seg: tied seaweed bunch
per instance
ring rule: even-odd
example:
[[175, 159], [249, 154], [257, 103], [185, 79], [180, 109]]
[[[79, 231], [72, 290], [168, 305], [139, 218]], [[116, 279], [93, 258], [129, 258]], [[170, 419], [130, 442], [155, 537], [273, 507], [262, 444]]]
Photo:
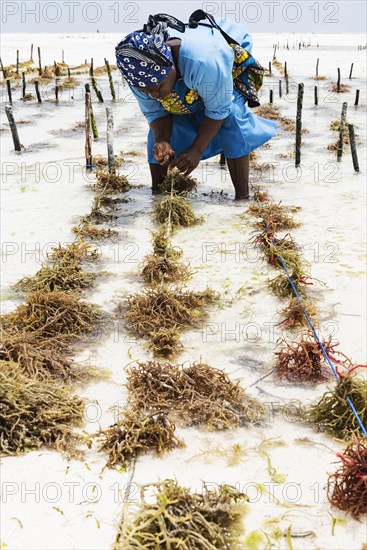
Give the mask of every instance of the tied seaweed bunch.
[[48, 379], [58, 379], [64, 382], [88, 380], [96, 374], [94, 369], [90, 367], [87, 369], [73, 362], [71, 358], [72, 350], [70, 346], [72, 342], [72, 337], [65, 335], [57, 335], [48, 338], [40, 337], [37, 331], [33, 332], [13, 333], [2, 333], [0, 352], [0, 360], [18, 363], [19, 368], [28, 376], [39, 380]]
[[18, 364], [11, 361], [0, 361], [0, 452], [6, 455], [18, 454], [45, 447], [62, 451], [71, 456], [78, 455], [76, 448], [77, 437], [72, 434], [73, 426], [81, 426], [84, 406], [84, 402], [76, 396], [70, 396], [70, 390], [54, 383], [54, 381], [38, 380], [21, 371]]
[[297, 249], [297, 245], [290, 235], [287, 235], [280, 239], [275, 238], [274, 236], [270, 238], [268, 243], [263, 248], [264, 255], [268, 262], [270, 264], [278, 268], [284, 268], [284, 264], [288, 270], [295, 271], [302, 271], [304, 262], [300, 256]]
[[168, 171], [167, 175], [164, 177], [163, 181], [160, 186], [160, 190], [164, 193], [169, 193], [172, 191], [179, 195], [186, 195], [197, 188], [197, 181], [193, 178], [182, 173], [176, 168]]
[[78, 296], [72, 293], [68, 293], [56, 291], [52, 292], [37, 291], [27, 294], [26, 299], [26, 303], [18, 306], [14, 311], [4, 315], [1, 318], [1, 328], [8, 333], [20, 333], [33, 331], [37, 331], [39, 337], [49, 338], [61, 334], [73, 336], [77, 336], [91, 333], [100, 317], [100, 312], [98, 307], [81, 301]]
[[[280, 274], [276, 277], [268, 281], [270, 287], [274, 294], [279, 298], [290, 298], [294, 296], [294, 287], [299, 295], [303, 296], [307, 295], [306, 288], [309, 285], [313, 285], [315, 281], [322, 283], [316, 279], [312, 278], [299, 267], [289, 271], [289, 276], [285, 272]], [[288, 277], [292, 279], [293, 287], [290, 281]]]
[[343, 453], [336, 453], [341, 460], [340, 466], [335, 473], [330, 475], [328, 479], [327, 490], [328, 499], [331, 504], [339, 509], [351, 514], [355, 519], [359, 519], [360, 516], [367, 513], [367, 437], [353, 440], [347, 447]]
[[173, 227], [186, 227], [196, 225], [202, 222], [202, 219], [196, 216], [190, 204], [186, 198], [174, 192], [172, 192], [163, 197], [159, 203], [155, 206], [154, 215], [154, 219], [157, 224], [164, 224], [168, 223]]
[[72, 228], [72, 232], [81, 238], [90, 239], [96, 241], [102, 241], [110, 239], [114, 240], [118, 235], [118, 231], [114, 230], [110, 228], [101, 228], [97, 227], [93, 224], [82, 220], [80, 224]]
[[[218, 490], [213, 490], [204, 484], [202, 494], [196, 493], [191, 493], [189, 489], [179, 486], [176, 480], [167, 480], [158, 483], [141, 486], [141, 493], [142, 501], [136, 514], [127, 517], [120, 529], [116, 541], [115, 550], [122, 550], [128, 548], [139, 548], [149, 550], [182, 548], [182, 550], [202, 550], [227, 549], [238, 550], [243, 547], [239, 539], [243, 532], [242, 518], [247, 506], [248, 497], [232, 486], [221, 484]], [[146, 491], [154, 489], [155, 503], [150, 497], [148, 503], [145, 497]]]
[[65, 246], [60, 244], [56, 247], [53, 247], [47, 258], [51, 261], [56, 262], [60, 261], [64, 263], [71, 262], [97, 262], [101, 256], [101, 252], [95, 247], [81, 240], [77, 240]]
[[[275, 373], [281, 379], [286, 379], [291, 382], [311, 382], [324, 381], [330, 377], [330, 369], [321, 347], [312, 334], [307, 334], [298, 342], [288, 342], [284, 339], [278, 340], [277, 345], [281, 347], [280, 351], [275, 353], [276, 358], [275, 363]], [[328, 356], [336, 351], [334, 349], [336, 345], [331, 343], [331, 336], [328, 341], [323, 341], [322, 344]]]
[[132, 459], [147, 451], [152, 450], [159, 454], [165, 451], [170, 451], [178, 447], [182, 447], [183, 443], [175, 437], [175, 425], [173, 421], [168, 418], [166, 413], [159, 412], [146, 416], [138, 412], [126, 411], [122, 418], [117, 422], [106, 430], [97, 434], [98, 438], [102, 439], [100, 450], [108, 453], [108, 458], [107, 467], [112, 468], [118, 464], [125, 468]]
[[176, 260], [182, 256], [182, 250], [176, 247], [172, 247], [166, 228], [162, 225], [157, 232], [152, 231], [153, 254], [161, 256], [166, 258], [170, 260]]
[[108, 194], [115, 194], [124, 193], [128, 191], [131, 187], [126, 177], [123, 175], [116, 173], [109, 173], [102, 170], [97, 170], [96, 175], [97, 181], [94, 187], [97, 191], [101, 191]]
[[248, 211], [249, 213], [261, 219], [255, 223], [255, 227], [262, 229], [265, 225], [270, 231], [275, 232], [279, 230], [292, 229], [300, 226], [300, 223], [295, 220], [290, 214], [290, 213], [298, 211], [298, 207], [286, 207], [280, 204], [269, 202], [265, 204], [250, 204]]
[[306, 407], [303, 412], [306, 421], [316, 426], [319, 430], [339, 439], [350, 440], [353, 436], [358, 437], [361, 431], [360, 425], [348, 402], [347, 398], [349, 397], [353, 404], [364, 426], [367, 426], [367, 382], [353, 374], [347, 374], [346, 376], [339, 379], [334, 390], [325, 392], [321, 398], [316, 404]]
[[289, 304], [281, 312], [285, 320], [279, 324], [280, 329], [286, 327], [291, 330], [297, 328], [301, 326], [307, 326], [308, 322], [307, 318], [305, 314], [305, 309], [310, 318], [315, 319], [318, 314], [318, 308], [309, 300], [303, 298], [301, 303], [296, 297], [290, 299]]
[[271, 200], [269, 195], [267, 191], [262, 188], [258, 185], [252, 185], [252, 189], [254, 194], [253, 197], [254, 201], [262, 203], [267, 202]]
[[185, 329], [198, 327], [208, 317], [207, 307], [217, 301], [217, 294], [208, 288], [202, 292], [194, 292], [186, 290], [179, 286], [171, 288], [161, 286], [147, 289], [128, 298], [127, 310], [125, 314], [125, 319], [131, 333], [140, 338], [147, 338], [149, 342], [149, 347], [155, 354], [167, 356], [177, 353], [180, 343], [179, 332]]
[[237, 383], [232, 382], [225, 373], [204, 363], [195, 362], [187, 366], [156, 362], [139, 363], [128, 370], [127, 386], [129, 393], [129, 403], [134, 410], [143, 410], [146, 414], [156, 411], [167, 410], [182, 424], [186, 426], [198, 425], [204, 426], [208, 429], [222, 430], [250, 424], [260, 424], [264, 418], [265, 408], [255, 399], [247, 395], [244, 389]]

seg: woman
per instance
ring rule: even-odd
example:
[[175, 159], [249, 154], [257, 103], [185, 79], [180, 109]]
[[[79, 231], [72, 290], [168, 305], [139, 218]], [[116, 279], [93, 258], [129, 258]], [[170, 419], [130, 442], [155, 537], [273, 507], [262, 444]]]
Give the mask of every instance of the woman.
[[228, 20], [219, 22], [220, 29], [206, 24], [199, 24], [194, 27], [182, 23], [168, 16], [169, 25], [176, 30], [169, 37], [166, 22], [159, 20], [159, 16], [151, 17], [144, 30], [131, 33], [116, 47], [117, 66], [126, 80], [150, 126], [148, 137], [148, 158], [152, 179], [153, 192], [157, 190], [169, 167], [176, 167], [187, 176], [197, 167], [200, 161], [224, 153], [235, 190], [235, 200], [247, 199], [249, 195], [249, 153], [273, 137], [278, 126], [275, 122], [255, 116], [246, 105], [247, 100], [233, 84], [234, 51], [226, 39], [230, 37], [250, 53], [252, 48], [251, 38], [238, 23]]

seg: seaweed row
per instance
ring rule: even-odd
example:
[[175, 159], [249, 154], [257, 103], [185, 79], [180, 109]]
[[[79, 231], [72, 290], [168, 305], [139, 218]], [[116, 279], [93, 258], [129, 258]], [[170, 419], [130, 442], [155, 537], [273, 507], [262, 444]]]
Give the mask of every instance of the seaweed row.
[[[100, 258], [99, 250], [83, 239], [84, 233], [80, 230], [72, 243], [53, 247], [46, 260], [33, 277], [25, 277], [14, 285], [15, 291], [24, 293], [24, 301], [13, 311], [1, 316], [0, 381], [0, 452], [6, 455], [22, 453], [45, 446], [63, 451], [70, 455], [79, 455], [78, 445], [83, 439], [72, 433], [73, 428], [82, 424], [85, 401], [74, 395], [73, 386], [101, 375], [92, 365], [82, 366], [74, 362], [75, 345], [84, 341], [86, 337], [91, 337], [103, 322], [102, 309], [81, 299], [82, 293], [93, 287], [96, 277], [104, 274], [85, 270], [85, 265], [95, 264]], [[109, 197], [108, 193], [114, 193], [116, 188], [116, 174], [107, 179], [97, 172], [98, 206]], [[81, 228], [90, 223], [89, 219], [80, 223]], [[129, 187], [124, 180], [124, 192]]]

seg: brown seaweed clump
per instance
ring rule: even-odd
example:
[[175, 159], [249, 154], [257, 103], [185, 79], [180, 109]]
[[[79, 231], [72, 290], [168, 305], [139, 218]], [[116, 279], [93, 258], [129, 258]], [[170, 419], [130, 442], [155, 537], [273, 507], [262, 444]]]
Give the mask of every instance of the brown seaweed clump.
[[195, 179], [180, 172], [178, 169], [174, 168], [173, 170], [170, 170], [164, 178], [162, 183], [160, 186], [160, 190], [164, 193], [169, 193], [172, 191], [179, 195], [184, 195], [189, 193], [197, 188], [197, 182]]
[[279, 326], [280, 328], [287, 327], [287, 329], [293, 329], [302, 326], [307, 326], [308, 322], [304, 312], [306, 310], [309, 317], [313, 319], [317, 316], [318, 312], [317, 306], [311, 302], [312, 301], [303, 298], [301, 304], [295, 296], [294, 298], [290, 298], [289, 304], [282, 310], [282, 315], [284, 319]]
[[145, 257], [142, 267], [141, 272], [144, 282], [151, 285], [167, 283], [177, 283], [187, 281], [192, 275], [192, 271], [189, 266], [171, 259], [156, 254], [152, 254]]
[[330, 475], [328, 479], [327, 490], [328, 499], [331, 504], [339, 509], [351, 514], [355, 519], [359, 519], [360, 516], [367, 513], [367, 438], [354, 439], [347, 447], [343, 453], [336, 454], [341, 460], [339, 467], [335, 473]]
[[195, 362], [186, 366], [151, 361], [137, 364], [128, 370], [127, 386], [129, 393], [129, 404], [136, 410], [141, 410], [148, 414], [152, 412], [165, 410], [185, 426], [200, 425], [209, 429], [222, 430], [249, 424], [260, 424], [264, 417], [265, 409], [261, 403], [246, 394], [244, 389], [240, 387], [239, 382], [232, 382], [227, 374], [204, 363]]
[[[153, 353], [168, 355], [169, 348], [175, 349], [178, 343], [178, 331], [198, 326], [207, 318], [207, 306], [215, 302], [218, 295], [209, 289], [202, 292], [194, 292], [185, 290], [180, 287], [173, 288], [159, 287], [152, 287], [129, 297], [125, 319], [131, 333], [138, 337], [148, 339]], [[162, 338], [165, 345], [160, 342]]]
[[183, 446], [183, 443], [175, 437], [175, 425], [173, 421], [168, 418], [166, 413], [159, 412], [146, 416], [140, 413], [130, 411], [126, 411], [122, 418], [117, 422], [106, 430], [97, 434], [102, 440], [102, 444], [99, 450], [109, 453], [107, 467], [112, 468], [118, 464], [125, 468], [130, 460], [137, 457], [142, 453], [153, 449], [158, 454]]
[[263, 189], [258, 185], [253, 185], [252, 187], [254, 195], [253, 197], [255, 202], [256, 201], [261, 203], [265, 202], [269, 202], [271, 200], [269, 195], [267, 191]]
[[166, 195], [155, 207], [154, 214], [154, 219], [157, 224], [164, 224], [168, 223], [174, 227], [180, 227], [178, 226], [186, 227], [199, 224], [202, 220], [196, 216], [190, 204], [186, 198], [175, 193], [171, 193]]
[[249, 213], [254, 215], [258, 218], [262, 219], [255, 223], [255, 227], [262, 229], [264, 225], [270, 230], [274, 232], [278, 230], [291, 229], [300, 226], [300, 223], [295, 220], [290, 214], [289, 212], [293, 212], [297, 210], [297, 207], [287, 207], [280, 204], [270, 202], [265, 204], [251, 204], [248, 209]]
[[99, 249], [81, 240], [77, 240], [64, 246], [63, 247], [60, 243], [57, 247], [53, 247], [51, 251], [48, 255], [48, 259], [55, 262], [60, 261], [65, 262], [81, 262], [85, 261], [90, 262], [96, 262], [101, 258], [101, 253]]
[[92, 288], [97, 277], [98, 273], [89, 272], [82, 269], [77, 261], [71, 261], [69, 259], [62, 261], [55, 262], [53, 266], [43, 265], [39, 271], [34, 276], [23, 278], [13, 286], [16, 290], [26, 292], [42, 291], [49, 292], [53, 291], [78, 292]]
[[33, 331], [37, 331], [39, 337], [49, 338], [60, 334], [75, 336], [91, 333], [97, 321], [100, 317], [99, 307], [82, 301], [75, 294], [57, 291], [51, 292], [38, 291], [27, 294], [25, 303], [18, 306], [14, 311], [4, 315], [1, 318], [1, 323], [3, 330], [10, 334], [14, 334]]
[[72, 434], [73, 427], [81, 425], [84, 406], [83, 400], [75, 396], [71, 396], [69, 390], [57, 384], [53, 381], [40, 380], [30, 377], [21, 370], [17, 364], [11, 361], [0, 361], [0, 453], [7, 455], [19, 454], [44, 447], [63, 451], [71, 455], [77, 454], [76, 447], [77, 437]]
[[171, 246], [171, 242], [169, 238], [168, 233], [165, 227], [161, 226], [157, 232], [152, 231], [153, 254], [161, 256], [166, 258], [170, 260], [176, 260], [181, 257], [183, 251], [179, 248]]
[[[331, 372], [321, 347], [312, 334], [307, 334], [298, 342], [289, 342], [284, 339], [278, 340], [277, 345], [281, 347], [280, 351], [275, 353], [275, 373], [281, 379], [286, 379], [291, 382], [312, 382], [323, 381], [330, 377]], [[335, 344], [331, 344], [331, 338], [327, 341], [323, 341], [322, 344], [327, 354], [334, 353]]]
[[318, 402], [305, 408], [304, 413], [304, 417], [306, 421], [316, 426], [319, 430], [339, 439], [349, 440], [353, 437], [359, 437], [361, 432], [361, 428], [359, 423], [348, 402], [347, 398], [349, 397], [353, 404], [363, 424], [367, 426], [367, 382], [364, 380], [353, 375], [347, 375], [339, 379], [334, 390], [325, 392]]
[[97, 181], [95, 185], [95, 189], [107, 193], [113, 194], [124, 193], [128, 191], [131, 187], [126, 177], [117, 173], [109, 173], [101, 170], [97, 170], [96, 175]]
[[[148, 550], [167, 549], [197, 550], [234, 549], [242, 547], [239, 539], [243, 532], [242, 518], [247, 506], [248, 497], [232, 486], [220, 484], [217, 490], [211, 489], [204, 484], [202, 493], [193, 493], [187, 488], [179, 486], [177, 480], [169, 480], [142, 486], [141, 491], [142, 502], [139, 506], [139, 511], [134, 515], [128, 515], [118, 533], [115, 545], [116, 550], [124, 550], [128, 548], [139, 548]], [[146, 500], [145, 495], [147, 490], [154, 490], [154, 501], [150, 498]]]
[[[285, 272], [280, 274], [274, 278], [269, 280], [269, 285], [274, 294], [279, 298], [290, 298], [294, 296], [294, 290], [287, 274]], [[306, 274], [298, 270], [294, 270], [289, 273], [291, 279], [295, 289], [296, 289], [298, 294], [302, 296], [306, 295], [306, 285], [313, 284], [313, 280]]]
[[110, 228], [100, 228], [96, 226], [89, 222], [82, 221], [79, 225], [72, 228], [72, 232], [82, 239], [86, 238], [97, 241], [101, 241], [109, 239], [113, 239], [118, 236], [119, 232]]
[[65, 382], [76, 381], [84, 381], [89, 379], [95, 375], [95, 369], [91, 367], [86, 368], [73, 362], [71, 358], [72, 350], [70, 346], [72, 342], [72, 337], [65, 335], [56, 335], [52, 337], [45, 338], [39, 336], [37, 331], [12, 334], [3, 332], [1, 336], [0, 360], [18, 363], [19, 368], [28, 376], [35, 379], [58, 379]]

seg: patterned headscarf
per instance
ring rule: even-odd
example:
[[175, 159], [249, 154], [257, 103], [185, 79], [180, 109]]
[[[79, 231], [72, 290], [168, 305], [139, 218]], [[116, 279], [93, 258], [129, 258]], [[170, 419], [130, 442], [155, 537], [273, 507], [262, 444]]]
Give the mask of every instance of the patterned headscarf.
[[130, 85], [141, 88], [153, 86], [158, 84], [166, 78], [173, 68], [173, 61], [171, 49], [164, 41], [169, 37], [166, 31], [167, 23], [158, 23], [155, 27], [147, 32], [138, 31], [131, 33], [122, 40], [116, 48], [116, 55], [117, 65], [120, 71]]

